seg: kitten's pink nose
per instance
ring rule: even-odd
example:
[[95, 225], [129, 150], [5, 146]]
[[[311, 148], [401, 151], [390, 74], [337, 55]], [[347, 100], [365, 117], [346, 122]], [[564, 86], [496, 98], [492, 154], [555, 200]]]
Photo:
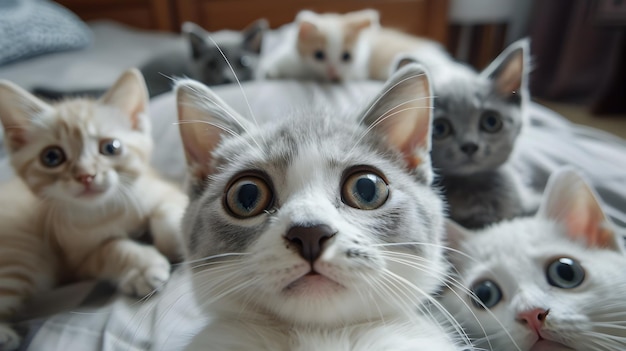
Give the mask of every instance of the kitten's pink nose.
[[285, 237], [288, 242], [296, 246], [301, 257], [308, 261], [312, 264], [321, 254], [323, 244], [336, 233], [329, 226], [328, 225], [317, 225], [309, 227], [301, 226], [295, 226], [289, 229]]
[[95, 177], [95, 176], [87, 174], [83, 174], [76, 176], [76, 180], [83, 184], [83, 185], [88, 186], [92, 183]]
[[328, 67], [327, 69], [327, 73], [330, 80], [333, 81], [338, 81], [339, 79], [339, 75], [337, 69], [334, 67]]
[[535, 331], [539, 331], [542, 327], [550, 311], [550, 309], [546, 310], [539, 308], [534, 309], [530, 310], [519, 313], [517, 317], [518, 322], [528, 325], [528, 327]]

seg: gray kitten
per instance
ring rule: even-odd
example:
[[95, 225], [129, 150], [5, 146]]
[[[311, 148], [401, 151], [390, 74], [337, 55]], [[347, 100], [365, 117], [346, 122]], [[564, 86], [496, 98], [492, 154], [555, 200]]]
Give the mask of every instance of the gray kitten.
[[254, 121], [239, 115], [210, 90], [197, 82], [185, 80], [177, 84], [179, 126], [189, 168], [191, 202], [183, 221], [189, 261], [193, 264], [194, 294], [211, 321], [196, 338], [186, 350], [401, 350], [462, 350], [454, 336], [424, 313], [420, 315], [414, 311], [430, 300], [446, 277], [448, 266], [444, 258], [442, 241], [443, 211], [442, 201], [432, 186], [430, 158], [431, 97], [428, 78], [418, 65], [410, 65], [397, 72], [378, 95], [358, 114], [310, 109], [291, 115], [273, 116], [268, 120]]
[[432, 133], [433, 143], [432, 158], [435, 169], [441, 176], [439, 180], [448, 201], [450, 216], [453, 220], [467, 228], [480, 228], [488, 224], [534, 212], [538, 206], [540, 198], [529, 190], [508, 163], [518, 137], [525, 122], [524, 110], [529, 98], [527, 83], [529, 66], [529, 41], [524, 39], [512, 44], [491, 63], [486, 69], [479, 73], [464, 64], [453, 62], [426, 62], [433, 73], [433, 84], [435, 111]]
[[[173, 86], [172, 77], [189, 77], [209, 85], [216, 85], [236, 82], [235, 77], [241, 81], [252, 80], [258, 63], [263, 35], [268, 29], [268, 22], [264, 19], [259, 19], [251, 24], [241, 31], [227, 30], [208, 32], [192, 22], [185, 22], [181, 29], [189, 45], [189, 51], [182, 51], [178, 50], [165, 53], [147, 62], [139, 68], [146, 81], [150, 98], [171, 91]], [[35, 87], [33, 93], [44, 98], [53, 99], [76, 96], [101, 96], [107, 89], [98, 89], [74, 91], [60, 91], [43, 87]]]

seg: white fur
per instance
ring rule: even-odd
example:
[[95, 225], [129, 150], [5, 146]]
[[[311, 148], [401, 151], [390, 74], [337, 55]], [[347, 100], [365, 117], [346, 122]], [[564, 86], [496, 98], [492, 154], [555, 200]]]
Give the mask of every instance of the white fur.
[[[497, 224], [476, 233], [470, 233], [460, 228], [450, 226], [451, 239], [460, 253], [453, 253], [453, 262], [460, 275], [452, 290], [446, 292], [443, 301], [447, 308], [461, 321], [469, 334], [476, 340], [477, 346], [495, 350], [512, 350], [531, 351], [564, 349], [581, 351], [594, 350], [626, 350], [626, 305], [623, 300], [626, 295], [626, 277], [623, 272], [626, 262], [621, 241], [615, 246], [610, 239], [600, 247], [588, 244], [585, 237], [573, 238], [583, 232], [573, 232], [567, 227], [578, 218], [584, 218], [595, 211], [589, 207], [588, 200], [578, 189], [579, 185], [564, 172], [553, 176], [552, 185], [548, 187], [543, 207], [535, 217], [517, 219]], [[580, 286], [570, 289], [556, 287], [547, 282], [546, 271], [548, 265], [561, 256], [578, 261], [585, 271], [585, 278]], [[488, 310], [474, 306], [470, 294], [464, 290], [485, 279], [497, 282], [504, 296], [500, 302]], [[563, 344], [537, 343], [537, 334], [518, 318], [519, 314], [537, 308], [549, 311], [541, 332], [544, 339]], [[598, 225], [604, 228], [606, 224], [592, 219], [587, 225], [589, 230], [594, 230]], [[563, 202], [573, 195], [584, 203], [573, 205], [577, 200]]]

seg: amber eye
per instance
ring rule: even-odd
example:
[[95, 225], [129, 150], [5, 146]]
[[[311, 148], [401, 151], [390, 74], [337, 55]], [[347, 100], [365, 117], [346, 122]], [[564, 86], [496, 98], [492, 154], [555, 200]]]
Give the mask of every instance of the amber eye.
[[273, 194], [265, 179], [257, 176], [244, 176], [231, 183], [225, 194], [225, 205], [228, 211], [234, 216], [238, 218], [249, 218], [259, 215], [272, 206]]
[[52, 168], [58, 167], [66, 161], [66, 156], [62, 148], [58, 146], [49, 146], [42, 151], [40, 155], [40, 161], [45, 167]]
[[122, 150], [122, 145], [120, 141], [116, 139], [105, 139], [100, 142], [99, 149], [100, 153], [107, 156], [115, 156], [121, 154]]
[[380, 207], [387, 201], [389, 194], [389, 190], [388, 185], [382, 177], [372, 170], [359, 170], [345, 178], [342, 188], [342, 201], [346, 204], [354, 208], [365, 210], [372, 210]]

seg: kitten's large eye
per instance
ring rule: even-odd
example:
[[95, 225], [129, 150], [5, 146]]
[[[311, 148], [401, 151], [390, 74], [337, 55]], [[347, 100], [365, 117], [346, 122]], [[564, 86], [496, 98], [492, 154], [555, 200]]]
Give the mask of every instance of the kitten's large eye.
[[314, 58], [319, 61], [324, 61], [325, 57], [325, 55], [324, 51], [320, 50], [316, 50], [314, 53]]
[[584, 270], [580, 264], [572, 259], [568, 258], [559, 258], [548, 265], [546, 273], [549, 284], [556, 287], [564, 289], [571, 289], [577, 287], [584, 281], [585, 275]]
[[245, 176], [238, 179], [232, 183], [226, 192], [225, 197], [225, 205], [232, 215], [238, 218], [247, 218], [257, 216], [267, 209], [272, 205], [273, 195], [266, 181], [262, 178], [258, 176]]
[[476, 300], [472, 299], [472, 303], [478, 308], [484, 309], [485, 308], [490, 308], [496, 305], [501, 301], [502, 297], [502, 293], [498, 285], [494, 282], [490, 280], [484, 280], [474, 285], [471, 290], [475, 295], [482, 303], [482, 305]]
[[433, 121], [432, 136], [435, 139], [443, 139], [447, 137], [452, 134], [453, 130], [451, 123], [446, 119], [444, 118], [438, 118]]
[[482, 115], [480, 121], [480, 128], [484, 131], [490, 133], [496, 133], [502, 129], [503, 125], [501, 117], [498, 112], [494, 111], [485, 111]]
[[345, 178], [342, 188], [342, 201], [346, 204], [354, 208], [365, 210], [372, 210], [378, 208], [384, 204], [388, 198], [389, 194], [389, 190], [388, 185], [382, 177], [372, 170], [359, 170]]
[[351, 60], [351, 56], [350, 52], [347, 52], [347, 51], [343, 53], [341, 59], [343, 60], [341, 61], [347, 62]]
[[115, 156], [121, 154], [122, 150], [122, 145], [120, 141], [116, 139], [105, 139], [100, 142], [99, 148], [99, 152], [104, 155], [107, 156]]
[[40, 155], [40, 161], [45, 167], [52, 168], [58, 167], [66, 161], [66, 156], [62, 148], [58, 146], [49, 146], [42, 151]]

